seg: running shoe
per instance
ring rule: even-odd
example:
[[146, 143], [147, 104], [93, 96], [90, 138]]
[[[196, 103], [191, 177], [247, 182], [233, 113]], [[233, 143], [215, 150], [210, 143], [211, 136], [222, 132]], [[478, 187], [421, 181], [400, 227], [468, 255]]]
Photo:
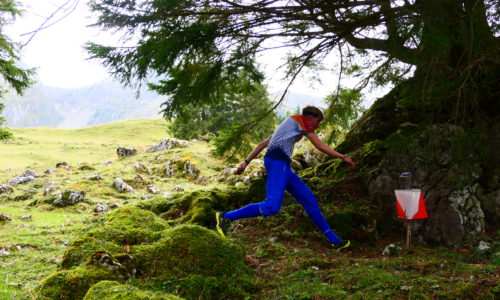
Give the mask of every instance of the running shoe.
[[350, 241], [348, 240], [341, 240], [340, 243], [331, 243], [332, 248], [338, 252], [339, 252], [349, 247], [350, 245]]
[[227, 232], [230, 226], [231, 220], [228, 219], [223, 216], [225, 214], [221, 212], [216, 212], [215, 216], [216, 218], [216, 227], [218, 232], [221, 236], [226, 237]]

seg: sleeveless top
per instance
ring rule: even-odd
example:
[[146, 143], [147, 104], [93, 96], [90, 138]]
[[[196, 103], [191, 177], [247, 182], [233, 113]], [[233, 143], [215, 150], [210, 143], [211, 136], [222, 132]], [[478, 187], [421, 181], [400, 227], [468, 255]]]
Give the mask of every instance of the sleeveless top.
[[307, 122], [306, 116], [302, 115], [292, 115], [280, 124], [271, 137], [265, 157], [285, 161], [290, 163], [294, 148], [295, 143], [298, 141], [297, 137], [304, 133], [314, 132]]

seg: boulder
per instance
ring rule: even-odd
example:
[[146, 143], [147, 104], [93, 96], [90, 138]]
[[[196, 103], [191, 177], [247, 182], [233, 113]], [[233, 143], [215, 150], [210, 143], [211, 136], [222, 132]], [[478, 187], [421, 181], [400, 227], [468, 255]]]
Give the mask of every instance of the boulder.
[[185, 161], [182, 163], [182, 167], [183, 171], [182, 172], [183, 176], [191, 178], [196, 178], [199, 176], [200, 172], [200, 171], [194, 164], [189, 161]]
[[12, 179], [8, 181], [8, 185], [14, 186], [15, 185], [24, 184], [36, 181], [34, 176], [20, 176], [18, 177], [12, 178]]
[[116, 178], [113, 184], [114, 188], [118, 191], [122, 193], [132, 193], [136, 191], [122, 179], [120, 178]]
[[133, 168], [134, 168], [135, 171], [138, 172], [146, 174], [151, 175], [152, 173], [148, 168], [141, 163], [136, 163]]
[[165, 170], [164, 172], [165, 176], [170, 177], [174, 175], [175, 173], [175, 163], [174, 163], [171, 161], [167, 161], [165, 164]]
[[94, 210], [94, 212], [99, 213], [104, 213], [108, 211], [108, 209], [109, 209], [107, 204], [100, 202], [96, 205], [96, 206]]
[[122, 147], [118, 147], [116, 151], [119, 158], [129, 157], [137, 154], [137, 150], [133, 148]]
[[157, 293], [149, 291], [142, 290], [130, 284], [123, 284], [116, 281], [112, 281], [104, 280], [94, 285], [89, 289], [83, 300], [100, 300], [104, 299], [113, 300], [131, 299], [138, 300], [182, 300], [183, 298], [178, 297], [174, 295], [157, 292]]
[[90, 174], [92, 175], [85, 176], [84, 179], [95, 181], [99, 181], [103, 179], [101, 175], [99, 174]]
[[149, 193], [156, 194], [160, 192], [160, 189], [155, 186], [151, 184], [148, 184], [147, 186], [147, 190]]
[[56, 163], [56, 168], [70, 169], [70, 165], [66, 162], [60, 162]]
[[31, 176], [36, 178], [37, 177], [39, 176], [33, 171], [28, 169], [29, 170], [24, 171], [20, 176], [22, 177], [26, 177]]
[[85, 198], [85, 191], [66, 190], [62, 192], [52, 204], [55, 206], [62, 207], [70, 206], [83, 201]]
[[3, 223], [10, 221], [12, 221], [10, 220], [12, 219], [7, 216], [3, 214], [0, 214], [0, 224]]
[[89, 164], [87, 163], [83, 163], [79, 165], [78, 169], [81, 170], [94, 170], [96, 169]]
[[180, 185], [178, 185], [171, 190], [174, 192], [184, 192], [184, 190], [185, 190], [183, 186], [179, 184]]
[[5, 194], [12, 193], [13, 191], [12, 187], [6, 184], [0, 184], [0, 194]]
[[55, 185], [55, 183], [51, 181], [52, 182], [48, 182], [45, 186], [44, 184], [43, 191], [43, 195], [45, 196], [49, 195], [56, 190]]
[[148, 149], [147, 152], [154, 152], [167, 150], [178, 146], [187, 144], [189, 142], [187, 141], [174, 138], [163, 138], [160, 142]]

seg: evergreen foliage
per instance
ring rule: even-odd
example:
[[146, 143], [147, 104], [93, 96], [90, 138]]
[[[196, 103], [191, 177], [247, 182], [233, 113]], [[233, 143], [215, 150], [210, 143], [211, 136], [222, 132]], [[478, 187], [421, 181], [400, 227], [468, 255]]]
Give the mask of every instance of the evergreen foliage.
[[182, 1], [149, 0], [145, 1], [113, 0], [91, 0], [91, 7], [98, 17], [95, 26], [123, 33], [125, 40], [131, 43], [117, 47], [90, 43], [86, 46], [93, 58], [98, 59], [126, 84], [133, 84], [146, 79], [151, 73], [163, 78], [151, 86], [156, 90], [172, 97], [166, 102], [165, 111], [169, 114], [174, 114], [187, 104], [195, 106], [212, 105], [224, 100], [225, 93], [233, 88], [232, 84], [243, 69], [247, 73], [249, 81], [258, 82], [263, 78], [255, 62], [256, 55], [270, 48], [269, 43], [292, 50], [286, 63], [288, 76], [291, 81], [305, 68], [317, 68], [330, 53], [338, 51], [342, 59], [340, 71], [355, 76], [368, 73], [361, 82], [361, 88], [371, 82], [380, 85], [399, 82], [413, 73], [420, 85], [414, 88], [416, 101], [424, 113], [437, 112], [434, 116], [439, 122], [453, 118], [457, 122], [469, 122], [470, 116], [475, 120], [484, 112], [491, 114], [490, 108], [498, 106], [494, 103], [496, 75], [499, 58], [498, 48], [499, 19], [496, 0], [472, 0], [348, 1], [334, 2], [325, 0], [287, 1]]
[[328, 104], [328, 108], [325, 114], [325, 118], [324, 122], [329, 128], [329, 132], [325, 142], [331, 144], [338, 144], [349, 130], [351, 126], [361, 115], [363, 111], [361, 107], [362, 96], [359, 90], [353, 89], [345, 89], [341, 88], [338, 93], [331, 94], [326, 97], [324, 101]]
[[[0, 75], [3, 79], [0, 85], [0, 99], [6, 91], [8, 87], [4, 86], [6, 84], [14, 89], [18, 94], [22, 94], [23, 90], [30, 86], [33, 82], [30, 78], [34, 71], [20, 68], [15, 64], [19, 60], [17, 44], [13, 42], [7, 37], [3, 31], [4, 26], [14, 21], [15, 17], [19, 15], [22, 12], [16, 8], [16, 3], [12, 0], [0, 1]], [[5, 129], [0, 128], [0, 140], [9, 138], [13, 135]], [[5, 123], [5, 119], [0, 117], [0, 127]], [[0, 114], [4, 107], [2, 103], [0, 103]]]
[[[177, 138], [188, 139], [192, 139], [209, 134], [214, 134], [215, 153], [220, 156], [228, 152], [230, 156], [239, 155], [244, 155], [251, 150], [252, 144], [260, 141], [271, 135], [275, 125], [277, 117], [272, 109], [273, 103], [269, 100], [267, 92], [264, 86], [258, 83], [249, 85], [243, 73], [237, 81], [232, 83], [232, 88], [227, 91], [226, 99], [208, 107], [201, 107], [188, 103], [182, 106], [169, 127], [170, 133]], [[241, 128], [246, 128], [247, 124], [251, 124], [257, 118], [263, 118], [262, 122], [257, 122], [254, 128], [250, 131], [246, 130], [236, 135]], [[167, 107], [164, 111], [166, 118], [169, 114]]]

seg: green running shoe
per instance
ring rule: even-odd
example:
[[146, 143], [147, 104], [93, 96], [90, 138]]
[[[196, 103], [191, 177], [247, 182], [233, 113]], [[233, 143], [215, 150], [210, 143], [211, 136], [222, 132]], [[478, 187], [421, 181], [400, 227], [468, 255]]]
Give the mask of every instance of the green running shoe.
[[231, 220], [228, 219], [223, 216], [225, 214], [221, 212], [216, 212], [215, 216], [216, 218], [216, 227], [218, 232], [221, 236], [226, 238], [226, 235], [231, 223]]
[[331, 243], [332, 248], [338, 252], [339, 252], [349, 247], [350, 245], [350, 241], [348, 240], [341, 240], [341, 242], [337, 244], [335, 243]]

